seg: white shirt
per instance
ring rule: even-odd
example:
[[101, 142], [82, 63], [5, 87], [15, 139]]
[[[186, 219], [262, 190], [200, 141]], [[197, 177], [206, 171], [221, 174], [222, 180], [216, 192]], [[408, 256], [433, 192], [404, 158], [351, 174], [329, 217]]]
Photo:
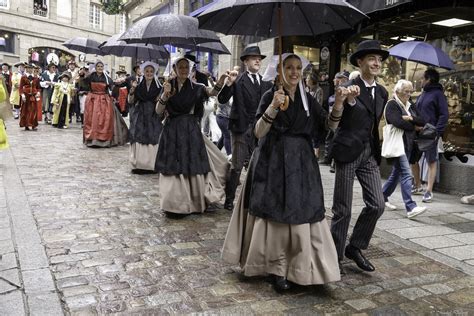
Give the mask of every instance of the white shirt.
[[[251, 72], [247, 71], [247, 74], [250, 79], [253, 84], [254, 82], [254, 80]], [[256, 75], [257, 81], [260, 86], [260, 77], [258, 73], [253, 74]]]

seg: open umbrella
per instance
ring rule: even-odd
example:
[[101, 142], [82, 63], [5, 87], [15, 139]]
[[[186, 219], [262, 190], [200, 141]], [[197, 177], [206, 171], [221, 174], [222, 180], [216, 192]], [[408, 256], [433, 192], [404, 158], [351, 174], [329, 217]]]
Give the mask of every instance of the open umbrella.
[[149, 43], [162, 46], [167, 44], [177, 46], [181, 44], [189, 45], [190, 44], [195, 45], [208, 42], [218, 42], [220, 38], [213, 32], [198, 29], [199, 24], [197, 19], [189, 16], [170, 14], [164, 14], [143, 18], [128, 28], [120, 38], [128, 43]]
[[89, 38], [81, 37], [75, 37], [61, 44], [69, 49], [74, 50], [88, 54], [101, 54], [99, 47], [100, 43], [97, 41]]
[[454, 65], [448, 55], [440, 49], [435, 47], [428, 43], [419, 41], [411, 41], [398, 44], [389, 49], [390, 55], [394, 56], [403, 60], [407, 60], [416, 62], [431, 66], [439, 67], [445, 69], [450, 70], [454, 69]]
[[99, 45], [100, 50], [102, 54], [107, 55], [113, 55], [123, 57], [134, 57], [138, 59], [144, 60], [165, 59], [169, 58], [169, 54], [165, 48], [163, 47], [152, 44], [134, 43], [136, 44], [127, 44], [125, 41], [119, 40], [123, 33], [111, 36], [106, 42]]
[[205, 52], [219, 54], [229, 55], [231, 54], [227, 47], [221, 42], [208, 42], [210, 43], [205, 43], [194, 45], [183, 45], [185, 44], [177, 45], [181, 48], [189, 49], [191, 51]]
[[[260, 36], [269, 38], [279, 36], [279, 64], [281, 64], [282, 46], [282, 36], [313, 36], [341, 30], [350, 29], [366, 17], [362, 12], [344, 1], [338, 0], [285, 0], [281, 1], [267, 0], [250, 1], [246, 0], [223, 0], [216, 3], [198, 16], [200, 27], [206, 29], [227, 34]], [[281, 66], [278, 70], [280, 75], [278, 80], [281, 80]]]

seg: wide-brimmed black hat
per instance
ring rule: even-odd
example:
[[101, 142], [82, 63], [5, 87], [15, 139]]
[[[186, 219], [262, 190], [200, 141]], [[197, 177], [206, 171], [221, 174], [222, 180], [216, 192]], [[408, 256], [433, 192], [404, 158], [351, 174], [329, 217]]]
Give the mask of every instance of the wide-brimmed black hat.
[[19, 63], [15, 63], [14, 66], [16, 67], [25, 66], [25, 63], [23, 62], [17, 62]]
[[387, 50], [383, 50], [381, 47], [380, 42], [376, 40], [366, 40], [358, 44], [356, 52], [353, 53], [350, 57], [350, 63], [355, 66], [358, 67], [360, 66], [357, 64], [357, 59], [360, 59], [369, 54], [377, 54], [382, 56], [382, 60], [388, 59], [389, 53]]
[[4, 65], [8, 67], [8, 68], [12, 68], [11, 67], [8, 63], [5, 62], [1, 64], [1, 66], [5, 66]]
[[267, 56], [261, 54], [260, 49], [258, 46], [249, 46], [245, 48], [240, 57], [240, 60], [243, 61], [248, 57], [251, 56], [258, 56], [262, 59], [263, 59]]
[[199, 61], [197, 61], [195, 56], [191, 54], [185, 54], [184, 57], [185, 58], [191, 61], [196, 64], [197, 63], [199, 63]]
[[57, 68], [57, 65], [54, 63], [50, 63], [47, 65], [47, 69], [48, 69], [54, 66], [55, 67]]

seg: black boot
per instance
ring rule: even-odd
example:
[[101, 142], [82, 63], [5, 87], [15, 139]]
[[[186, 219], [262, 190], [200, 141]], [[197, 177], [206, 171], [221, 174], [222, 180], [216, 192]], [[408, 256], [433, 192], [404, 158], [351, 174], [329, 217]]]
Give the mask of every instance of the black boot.
[[226, 183], [225, 194], [226, 192], [226, 197], [224, 205], [224, 208], [228, 210], [233, 210], [233, 202], [235, 198], [236, 190], [239, 183], [240, 177], [241, 172], [234, 169], [231, 169], [230, 176]]

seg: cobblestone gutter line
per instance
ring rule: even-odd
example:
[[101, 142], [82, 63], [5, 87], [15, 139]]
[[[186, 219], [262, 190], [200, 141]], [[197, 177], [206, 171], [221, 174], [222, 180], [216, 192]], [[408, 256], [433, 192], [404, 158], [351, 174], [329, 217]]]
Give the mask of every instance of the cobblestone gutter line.
[[[0, 202], [0, 217], [4, 223], [8, 220], [9, 228], [0, 228], [5, 231], [9, 230], [10, 244], [8, 244], [8, 240], [0, 241], [2, 258], [0, 262], [0, 304], [3, 315], [64, 315], [49, 266], [48, 260], [38, 232], [37, 227], [30, 208], [11, 151], [9, 150], [2, 153], [3, 167], [3, 178], [2, 184], [5, 195]], [[4, 187], [4, 183], [9, 184]]]

